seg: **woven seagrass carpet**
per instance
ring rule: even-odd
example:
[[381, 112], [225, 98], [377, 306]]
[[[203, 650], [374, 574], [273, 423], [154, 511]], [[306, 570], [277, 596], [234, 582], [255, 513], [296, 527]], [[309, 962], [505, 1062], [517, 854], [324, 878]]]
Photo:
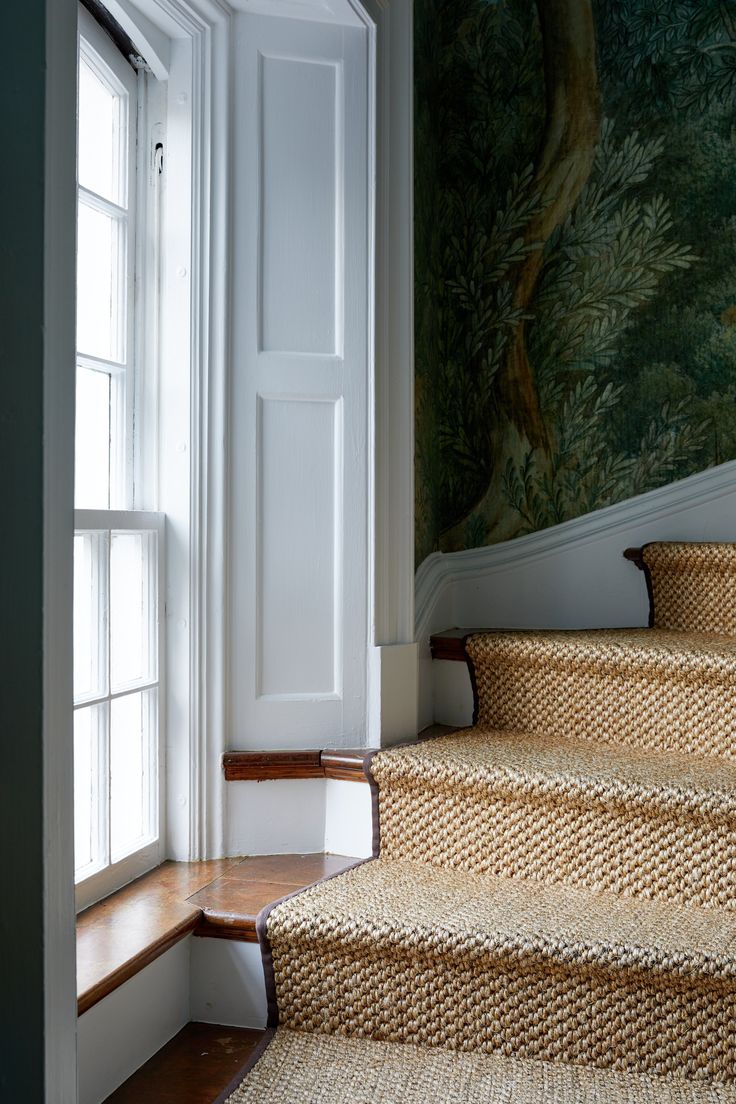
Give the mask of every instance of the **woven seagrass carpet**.
[[476, 693], [475, 725], [461, 733], [376, 753], [367, 765], [374, 791], [376, 858], [294, 895], [261, 914], [258, 923], [270, 1000], [269, 1043], [228, 1098], [232, 1104], [404, 1104], [464, 1101], [474, 1104], [736, 1104], [736, 545], [652, 544], [640, 557], [653, 607], [648, 629], [550, 632], [485, 632], [467, 638], [466, 650]]

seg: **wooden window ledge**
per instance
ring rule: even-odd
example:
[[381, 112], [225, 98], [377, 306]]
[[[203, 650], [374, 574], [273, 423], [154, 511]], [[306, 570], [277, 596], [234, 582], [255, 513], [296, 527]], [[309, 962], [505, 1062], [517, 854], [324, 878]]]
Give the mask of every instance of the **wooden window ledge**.
[[355, 862], [355, 858], [325, 854], [261, 856], [190, 863], [167, 862], [79, 915], [77, 919], [77, 985], [78, 1015], [83, 1014], [191, 932], [197, 935], [257, 942], [255, 920], [261, 908]]

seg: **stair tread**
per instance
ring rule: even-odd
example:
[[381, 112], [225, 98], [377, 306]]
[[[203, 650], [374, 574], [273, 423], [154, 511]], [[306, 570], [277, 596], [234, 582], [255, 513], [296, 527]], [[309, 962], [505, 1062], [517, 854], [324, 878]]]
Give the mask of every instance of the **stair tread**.
[[308, 890], [273, 910], [268, 919], [269, 939], [310, 940], [375, 945], [376, 941], [394, 946], [441, 953], [530, 959], [564, 964], [653, 971], [687, 977], [736, 978], [736, 916], [723, 911], [593, 892], [577, 888], [436, 868], [420, 862], [377, 860], [366, 863]]
[[709, 671], [736, 680], [736, 637], [712, 633], [668, 630], [652, 628], [629, 628], [625, 629], [557, 630], [489, 630], [470, 635], [469, 644], [476, 636], [492, 642], [494, 653], [511, 658], [524, 658], [525, 662], [537, 666], [570, 661], [579, 666], [587, 660], [596, 664], [612, 664], [623, 673], [626, 669], [640, 670], [643, 664], [667, 671], [676, 668], [680, 673]]
[[335, 1035], [312, 1034], [281, 1027], [237, 1095], [238, 1104], [262, 1104], [266, 1101], [320, 1100], [324, 1104], [353, 1104], [360, 1099], [395, 1104], [421, 1100], [426, 1104], [619, 1104], [734, 1104], [736, 1092], [724, 1086], [700, 1084], [691, 1081], [502, 1056]]
[[412, 746], [387, 750], [374, 758], [371, 769], [377, 782], [413, 781], [421, 786], [449, 784], [468, 788], [482, 786], [503, 788], [515, 792], [554, 794], [609, 801], [617, 801], [688, 810], [699, 815], [736, 815], [736, 763], [670, 751], [654, 751], [571, 737], [500, 730], [480, 726]]

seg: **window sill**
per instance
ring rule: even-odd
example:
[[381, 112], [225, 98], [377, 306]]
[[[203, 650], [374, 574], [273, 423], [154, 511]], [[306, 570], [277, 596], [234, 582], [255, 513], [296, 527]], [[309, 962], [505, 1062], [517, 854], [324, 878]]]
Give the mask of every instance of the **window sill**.
[[265, 906], [357, 861], [352, 858], [321, 854], [264, 856], [189, 863], [167, 862], [80, 914], [77, 919], [77, 983], [78, 1015], [83, 1014], [189, 934], [256, 942], [256, 915]]

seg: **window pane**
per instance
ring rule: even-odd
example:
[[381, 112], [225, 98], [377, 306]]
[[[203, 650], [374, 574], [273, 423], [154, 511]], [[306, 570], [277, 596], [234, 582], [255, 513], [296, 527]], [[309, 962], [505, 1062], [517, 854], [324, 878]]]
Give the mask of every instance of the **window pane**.
[[76, 710], [74, 716], [74, 808], [75, 830], [75, 871], [80, 872], [91, 866], [100, 866], [102, 861], [101, 848], [99, 781], [102, 773], [101, 754], [105, 707], [91, 706]]
[[76, 404], [75, 481], [75, 506], [80, 509], [107, 509], [110, 505], [111, 408], [111, 377], [106, 373], [79, 367], [77, 371]]
[[103, 695], [106, 691], [105, 636], [103, 586], [105, 543], [103, 535], [95, 534], [75, 534], [74, 546], [74, 700]]
[[106, 360], [122, 361], [125, 355], [123, 346], [124, 328], [123, 322], [124, 306], [120, 277], [124, 270], [124, 226], [120, 220], [80, 202], [78, 206], [77, 283], [77, 348], [79, 352]]
[[78, 177], [82, 186], [120, 205], [125, 204], [124, 185], [124, 175], [120, 170], [126, 159], [126, 151], [124, 145], [127, 126], [125, 100], [108, 86], [84, 56], [80, 56], [79, 88]]
[[110, 610], [111, 620], [111, 681], [113, 692], [137, 681], [155, 678], [155, 600], [154, 596], [155, 578], [151, 579], [151, 572], [156, 558], [148, 554], [150, 544], [155, 538], [147, 533], [112, 533], [110, 557], [111, 584]]
[[138, 848], [150, 837], [154, 796], [152, 783], [155, 776], [155, 770], [152, 763], [153, 729], [152, 716], [155, 690], [142, 693], [135, 693], [114, 700], [111, 704], [110, 763], [111, 805], [110, 813], [111, 845], [111, 860], [117, 861]]

